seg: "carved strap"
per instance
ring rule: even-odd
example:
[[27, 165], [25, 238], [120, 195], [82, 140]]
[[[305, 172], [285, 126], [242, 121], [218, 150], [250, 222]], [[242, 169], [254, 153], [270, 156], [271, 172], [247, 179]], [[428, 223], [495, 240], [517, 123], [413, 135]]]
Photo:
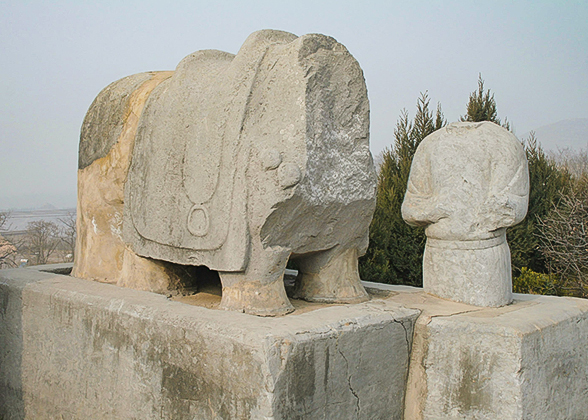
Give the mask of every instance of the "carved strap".
[[461, 241], [427, 238], [426, 246], [434, 248], [451, 249], [474, 250], [492, 248], [504, 244], [506, 241], [506, 235], [503, 233], [502, 235], [493, 238], [481, 240], [465, 240]]

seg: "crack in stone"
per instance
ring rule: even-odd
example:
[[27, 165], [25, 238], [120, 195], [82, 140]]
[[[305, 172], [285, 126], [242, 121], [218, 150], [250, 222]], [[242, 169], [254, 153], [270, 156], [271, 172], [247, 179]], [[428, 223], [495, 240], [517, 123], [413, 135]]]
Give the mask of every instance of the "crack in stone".
[[429, 321], [427, 324], [434, 318], [440, 317], [438, 318], [446, 317], [450, 317], [467, 313], [478, 312], [483, 310], [487, 308], [478, 308], [476, 309], [466, 310], [459, 312], [443, 315], [432, 315], [429, 317]]
[[[404, 379], [405, 384], [407, 383], [408, 377], [410, 371], [411, 359], [412, 348], [411, 341], [409, 337], [409, 332], [406, 326], [401, 320], [393, 319], [394, 323], [400, 324], [404, 331], [405, 339], [407, 347], [406, 358], [406, 367]], [[406, 388], [403, 394], [402, 404], [403, 412], [405, 408], [406, 394]]]
[[394, 319], [393, 321], [396, 323], [401, 325], [404, 331], [405, 335], [405, 339], [407, 346], [407, 354], [410, 359], [411, 347], [409, 336], [409, 333], [406, 327], [402, 321]]
[[336, 343], [336, 348], [338, 352], [343, 358], [345, 361], [347, 369], [347, 375], [348, 387], [351, 393], [352, 393], [356, 400], [356, 408], [357, 416], [359, 417], [360, 410], [361, 410], [359, 397], [352, 387], [351, 382], [352, 375], [349, 374], [349, 364], [348, 360], [338, 346], [339, 336], [338, 336], [335, 345]]

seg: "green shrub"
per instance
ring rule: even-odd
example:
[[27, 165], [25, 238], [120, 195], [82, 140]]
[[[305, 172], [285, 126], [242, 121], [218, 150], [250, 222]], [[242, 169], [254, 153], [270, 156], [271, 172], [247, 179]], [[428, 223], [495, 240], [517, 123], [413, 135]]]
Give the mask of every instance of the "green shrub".
[[521, 274], [513, 279], [513, 292], [518, 293], [544, 295], [561, 295], [561, 293], [556, 276], [552, 274], [537, 273], [526, 267], [521, 267]]

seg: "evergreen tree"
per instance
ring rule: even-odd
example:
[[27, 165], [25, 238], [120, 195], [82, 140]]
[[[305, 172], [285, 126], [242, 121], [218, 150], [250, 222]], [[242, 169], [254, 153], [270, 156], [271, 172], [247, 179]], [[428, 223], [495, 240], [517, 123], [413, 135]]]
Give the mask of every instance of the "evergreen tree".
[[510, 131], [510, 124], [505, 118], [505, 122], [503, 125], [498, 117], [496, 103], [494, 98], [494, 94], [491, 94], [490, 90], [484, 91], [484, 82], [480, 73], [478, 81], [478, 90], [471, 93], [468, 102], [466, 115], [460, 118], [462, 122], [475, 122], [490, 121], [502, 126]]
[[418, 146], [425, 137], [446, 124], [439, 104], [435, 113], [429, 109], [429, 98], [426, 92], [417, 99], [417, 110], [414, 120], [410, 121], [407, 110], [403, 111], [395, 130], [395, 140], [393, 148], [384, 150], [378, 178], [377, 199], [375, 214], [370, 229], [370, 246], [365, 256], [360, 259], [360, 274], [363, 279], [379, 282], [397, 284], [422, 285], [422, 257], [425, 241], [424, 228], [411, 228], [402, 220], [401, 207], [407, 185], [412, 160]]
[[558, 168], [554, 161], [548, 157], [535, 137], [532, 131], [530, 137], [523, 142], [529, 165], [530, 185], [529, 207], [526, 218], [519, 224], [511, 228], [507, 232], [511, 255], [514, 276], [519, 275], [522, 268], [526, 267], [537, 273], [547, 273], [548, 269], [544, 255], [540, 252], [540, 246], [538, 226], [539, 220], [544, 219], [552, 209], [560, 194], [567, 194], [572, 184], [572, 179], [566, 170]]

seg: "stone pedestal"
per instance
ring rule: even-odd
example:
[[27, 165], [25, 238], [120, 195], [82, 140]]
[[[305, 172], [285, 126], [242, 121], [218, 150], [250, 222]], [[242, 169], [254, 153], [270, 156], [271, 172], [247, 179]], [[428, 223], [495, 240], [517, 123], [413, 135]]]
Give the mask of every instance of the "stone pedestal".
[[[526, 419], [584, 419], [588, 410], [588, 300], [514, 294], [514, 304], [499, 308], [482, 308], [440, 299], [415, 288], [363, 282], [372, 299], [367, 303], [349, 305], [296, 306], [296, 312], [284, 317], [268, 318], [189, 305], [155, 294], [29, 269], [0, 270], [0, 419], [34, 418], [249, 419]], [[64, 267], [43, 267], [49, 271]]]
[[209, 309], [169, 300], [164, 296], [30, 269], [0, 270], [0, 379], [2, 418], [32, 418], [251, 419], [347, 419], [402, 418], [405, 387], [414, 323], [420, 311], [401, 307], [395, 302], [377, 298], [367, 303], [352, 305], [326, 305], [310, 311], [274, 318], [263, 318], [235, 312]]
[[423, 256], [423, 290], [438, 297], [477, 306], [500, 307], [512, 302], [511, 256], [504, 229], [498, 237], [490, 239], [475, 241], [447, 241], [428, 238]]
[[481, 308], [453, 302], [433, 297], [416, 288], [397, 286], [374, 285], [399, 293], [388, 300], [422, 311], [415, 328], [406, 399], [405, 419], [415, 420], [424, 419], [564, 419], [575, 420], [588, 418], [588, 300], [583, 299], [514, 294], [514, 304], [499, 308]]

